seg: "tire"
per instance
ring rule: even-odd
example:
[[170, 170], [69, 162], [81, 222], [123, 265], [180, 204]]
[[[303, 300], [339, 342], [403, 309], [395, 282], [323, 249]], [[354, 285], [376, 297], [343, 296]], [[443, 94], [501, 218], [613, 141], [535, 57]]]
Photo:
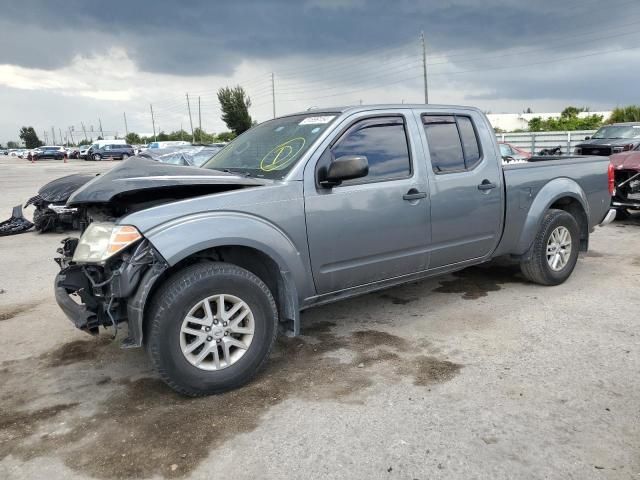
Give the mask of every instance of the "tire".
[[93, 156], [93, 160], [96, 161], [100, 161], [102, 159], [100, 155], [98, 154], [94, 154]]
[[[167, 279], [154, 296], [146, 320], [145, 346], [155, 368], [164, 382], [177, 392], [189, 396], [201, 396], [224, 392], [241, 386], [249, 381], [264, 365], [274, 344], [277, 333], [278, 317], [276, 305], [273, 296], [264, 282], [252, 273], [235, 265], [219, 262], [207, 262], [189, 266]], [[220, 294], [240, 300], [250, 309], [253, 328], [253, 334], [247, 349], [234, 348], [233, 353], [241, 353], [240, 357], [221, 368], [205, 370], [202, 362], [200, 368], [187, 358], [187, 353], [183, 353], [185, 338], [183, 331], [188, 314], [198, 315], [194, 309], [207, 299]], [[192, 356], [203, 354], [208, 345], [222, 357], [224, 353], [221, 342], [235, 339], [232, 335], [205, 338], [212, 343], [204, 343], [202, 349], [196, 348]], [[214, 329], [204, 335], [221, 335], [221, 322], [214, 320], [218, 325], [208, 324]], [[215, 360], [212, 350], [205, 358], [211, 369]], [[208, 304], [214, 313], [218, 307], [217, 302]], [[203, 337], [193, 337], [193, 343], [203, 342]], [[204, 325], [190, 324], [186, 326], [206, 329]]]
[[[574, 217], [566, 211], [553, 209], [547, 212], [544, 218], [529, 252], [529, 259], [522, 261], [520, 265], [523, 275], [532, 282], [548, 286], [561, 284], [569, 278], [577, 262], [580, 246], [580, 238], [579, 227]], [[554, 269], [550, 263], [554, 262], [554, 257], [547, 259], [547, 249], [552, 234], [557, 231], [562, 232], [562, 228], [567, 229], [571, 246], [570, 251], [566, 257], [566, 263], [560, 268]]]
[[125, 153], [122, 155], [122, 159], [123, 161], [128, 159], [129, 157], [129, 155]]
[[629, 211], [625, 208], [620, 208], [616, 209], [616, 220], [623, 220], [627, 219], [631, 216], [630, 215]]

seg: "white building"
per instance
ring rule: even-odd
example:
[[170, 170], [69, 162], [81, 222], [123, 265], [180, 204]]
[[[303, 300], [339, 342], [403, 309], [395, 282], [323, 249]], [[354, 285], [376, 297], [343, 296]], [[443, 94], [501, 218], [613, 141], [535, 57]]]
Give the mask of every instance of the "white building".
[[[493, 114], [489, 114], [487, 115], [491, 123], [494, 128], [499, 128], [504, 131], [509, 132], [520, 129], [523, 130], [528, 130], [528, 123], [532, 118], [539, 117], [545, 120], [551, 118], [560, 118], [561, 113], [541, 113]], [[591, 115], [602, 115], [605, 120], [611, 115], [612, 111], [605, 111], [601, 112], [583, 112], [578, 114], [579, 117], [583, 117]]]

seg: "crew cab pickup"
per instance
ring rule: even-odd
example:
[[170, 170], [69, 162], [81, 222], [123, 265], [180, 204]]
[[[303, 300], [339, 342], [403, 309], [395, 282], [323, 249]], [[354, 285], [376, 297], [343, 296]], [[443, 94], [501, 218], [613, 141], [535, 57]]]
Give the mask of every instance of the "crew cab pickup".
[[610, 210], [613, 176], [607, 157], [569, 157], [543, 162], [502, 165], [500, 150], [488, 119], [476, 108], [423, 105], [377, 105], [310, 111], [270, 120], [248, 130], [199, 168], [163, 164], [135, 156], [87, 183], [72, 195], [66, 205], [82, 210], [86, 226], [80, 239], [66, 239], [57, 260], [62, 268], [54, 282], [57, 302], [76, 327], [95, 334], [101, 326], [129, 325], [122, 347], [145, 346], [157, 371], [169, 386], [186, 395], [206, 395], [242, 386], [265, 363], [278, 332], [296, 336], [300, 331], [300, 310], [407, 282], [442, 274], [503, 257], [519, 262], [525, 278], [540, 285], [559, 285], [569, 277], [595, 226], [613, 220], [616, 211]]

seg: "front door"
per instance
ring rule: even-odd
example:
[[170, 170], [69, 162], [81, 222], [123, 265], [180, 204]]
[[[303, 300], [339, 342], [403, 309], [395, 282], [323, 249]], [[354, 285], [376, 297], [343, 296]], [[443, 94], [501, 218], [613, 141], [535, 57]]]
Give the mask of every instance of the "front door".
[[432, 249], [430, 263], [430, 269], [488, 256], [498, 244], [502, 229], [503, 207], [502, 171], [497, 152], [482, 150], [481, 145], [494, 145], [494, 141], [481, 116], [474, 112], [462, 114], [425, 114], [421, 117], [428, 155], [430, 173]]
[[[425, 270], [428, 262], [429, 226], [429, 201], [423, 166], [417, 159], [422, 157], [422, 151], [417, 152], [411, 146], [409, 135], [417, 136], [419, 131], [414, 118], [397, 115], [365, 117], [352, 121], [323, 153], [316, 164], [305, 172], [305, 205], [310, 256], [315, 284], [319, 294], [327, 293]], [[318, 169], [325, 167], [334, 159], [347, 155], [361, 155], [367, 157], [370, 171], [366, 177], [348, 181], [336, 187], [324, 188], [309, 180], [311, 175], [316, 180]]]

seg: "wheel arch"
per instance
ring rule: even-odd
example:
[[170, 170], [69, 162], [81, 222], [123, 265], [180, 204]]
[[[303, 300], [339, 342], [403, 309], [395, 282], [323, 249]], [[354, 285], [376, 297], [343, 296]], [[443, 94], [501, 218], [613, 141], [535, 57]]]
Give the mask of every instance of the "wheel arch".
[[517, 246], [517, 252], [526, 256], [528, 253], [547, 211], [554, 209], [564, 210], [574, 216], [580, 228], [580, 251], [586, 251], [588, 247], [589, 233], [590, 229], [589, 222], [589, 209], [586, 195], [578, 183], [568, 178], [556, 178], [545, 185], [538, 193], [534, 199], [528, 212]]

